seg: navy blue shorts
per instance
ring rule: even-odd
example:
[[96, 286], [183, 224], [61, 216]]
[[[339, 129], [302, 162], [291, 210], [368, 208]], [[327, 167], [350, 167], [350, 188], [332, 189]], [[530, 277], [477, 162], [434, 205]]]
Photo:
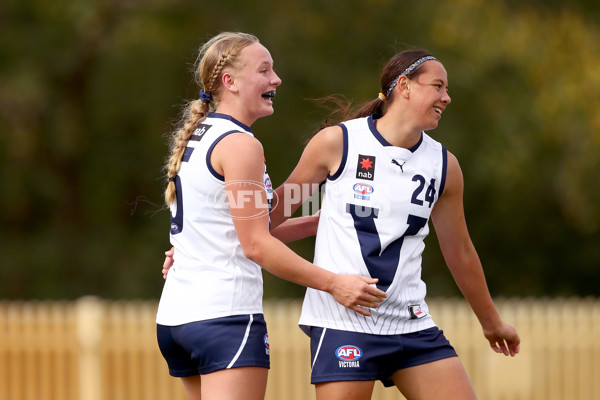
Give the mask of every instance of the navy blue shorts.
[[167, 362], [170, 374], [175, 377], [184, 377], [210, 373], [223, 369], [252, 366], [270, 368], [270, 351], [266, 324], [262, 314], [232, 316], [201, 321], [175, 326], [157, 325], [157, 335], [160, 351]]
[[419, 365], [446, 358], [458, 356], [456, 352], [444, 335], [442, 331], [435, 327], [412, 333], [396, 335], [377, 335], [337, 330], [326, 328], [310, 327], [312, 371], [311, 384], [336, 381], [365, 381], [380, 380], [386, 387], [393, 386], [392, 375], [398, 370]]

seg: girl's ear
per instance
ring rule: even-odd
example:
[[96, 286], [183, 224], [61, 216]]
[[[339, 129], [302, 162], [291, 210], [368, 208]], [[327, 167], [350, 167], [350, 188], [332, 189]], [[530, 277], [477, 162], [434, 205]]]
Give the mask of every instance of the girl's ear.
[[402, 96], [407, 97], [408, 97], [409, 93], [410, 93], [409, 80], [406, 76], [401, 76], [397, 85]]
[[229, 73], [224, 73], [222, 76], [222, 83], [225, 89], [229, 90], [233, 92], [237, 92], [238, 90], [237, 86], [236, 86], [234, 77]]

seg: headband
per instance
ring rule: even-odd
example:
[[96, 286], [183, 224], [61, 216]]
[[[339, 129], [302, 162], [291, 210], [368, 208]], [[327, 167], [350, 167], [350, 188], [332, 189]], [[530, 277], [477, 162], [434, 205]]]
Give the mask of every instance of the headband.
[[413, 63], [395, 78], [389, 88], [385, 94], [386, 98], [389, 97], [392, 91], [396, 86], [400, 77], [402, 76], [406, 76], [416, 69], [419, 66], [425, 62], [431, 60], [437, 60], [435, 57], [431, 56], [426, 56], [419, 59]]
[[212, 100], [212, 96], [210, 93], [206, 93], [202, 88], [199, 93], [200, 99], [203, 103], [210, 103]]

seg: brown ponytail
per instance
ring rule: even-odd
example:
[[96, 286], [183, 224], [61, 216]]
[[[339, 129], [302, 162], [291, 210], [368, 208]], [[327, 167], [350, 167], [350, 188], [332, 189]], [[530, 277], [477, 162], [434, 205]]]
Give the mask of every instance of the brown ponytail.
[[[357, 118], [366, 117], [373, 114], [383, 116], [387, 110], [387, 106], [393, 99], [393, 93], [386, 97], [385, 95], [396, 78], [417, 60], [431, 55], [428, 51], [421, 49], [409, 49], [396, 54], [385, 64], [380, 77], [381, 91], [375, 99], [362, 104], [355, 108], [352, 107], [351, 101], [346, 100], [345, 102], [340, 101], [338, 96], [327, 96], [319, 101], [323, 103], [330, 103], [336, 106], [335, 110], [329, 114], [325, 121], [321, 124], [320, 129], [327, 127], [346, 120]], [[417, 67], [405, 76], [413, 80], [423, 72], [422, 68]]]

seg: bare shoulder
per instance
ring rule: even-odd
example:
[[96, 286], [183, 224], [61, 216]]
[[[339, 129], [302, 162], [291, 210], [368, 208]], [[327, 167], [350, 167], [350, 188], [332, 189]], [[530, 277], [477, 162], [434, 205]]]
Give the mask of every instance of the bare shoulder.
[[456, 167], [460, 168], [459, 163], [457, 158], [452, 152], [448, 151], [447, 150], [448, 165], [449, 167], [456, 168]]
[[318, 169], [318, 177], [325, 176], [338, 168], [341, 162], [343, 155], [343, 132], [340, 126], [332, 126], [323, 129], [316, 134], [309, 142], [305, 149], [299, 165], [303, 168], [307, 168], [306, 164], [312, 165], [312, 168]]
[[233, 172], [245, 170], [250, 171], [260, 171], [264, 163], [264, 152], [263, 147], [259, 140], [251, 135], [244, 133], [232, 133], [221, 139], [214, 149], [211, 155], [211, 162], [216, 171], [221, 174], [226, 175], [224, 171]]
[[263, 147], [259, 140], [253, 136], [246, 133], [239, 132], [235, 132], [230, 134], [226, 136], [221, 140], [217, 146], [221, 146], [225, 147], [229, 150], [236, 152], [256, 151], [259, 150], [262, 154], [263, 150]]
[[458, 161], [457, 157], [449, 151], [447, 153], [447, 164], [446, 187], [444, 193], [448, 192], [452, 192], [456, 190], [462, 191], [463, 183], [463, 177], [461, 168]]
[[331, 126], [325, 128], [321, 130], [312, 138], [310, 142], [314, 142], [320, 146], [325, 146], [330, 149], [333, 149], [337, 147], [341, 148], [343, 145], [343, 132], [341, 126]]

